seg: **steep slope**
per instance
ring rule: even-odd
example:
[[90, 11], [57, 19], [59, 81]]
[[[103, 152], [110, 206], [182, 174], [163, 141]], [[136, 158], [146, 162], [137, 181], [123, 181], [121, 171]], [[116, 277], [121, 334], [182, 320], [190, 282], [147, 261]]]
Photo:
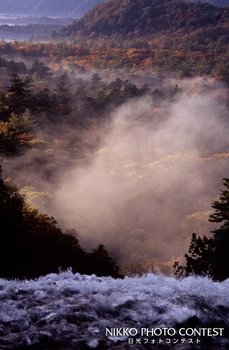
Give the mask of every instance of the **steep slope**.
[[226, 18], [228, 18], [229, 10], [225, 9], [220, 9], [207, 4], [196, 4], [190, 3], [180, 0], [110, 0], [96, 6], [85, 15], [83, 19], [76, 21], [65, 29], [64, 34], [69, 35], [91, 36], [95, 37], [108, 36], [116, 36], [125, 38], [140, 37], [149, 37], [160, 32], [169, 33], [189, 33], [199, 29], [213, 27], [222, 30], [225, 26]]
[[86, 12], [96, 4], [103, 0], [40, 0], [0, 0], [0, 13], [8, 14], [21, 15], [44, 16], [70, 17], [79, 17], [83, 16]]

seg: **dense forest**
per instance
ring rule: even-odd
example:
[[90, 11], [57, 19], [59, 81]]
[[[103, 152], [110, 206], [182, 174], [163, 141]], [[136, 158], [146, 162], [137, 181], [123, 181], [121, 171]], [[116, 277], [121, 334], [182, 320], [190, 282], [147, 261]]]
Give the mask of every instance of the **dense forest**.
[[[2, 171], [0, 182], [1, 192], [0, 202], [2, 233], [0, 244], [0, 277], [31, 278], [71, 267], [74, 272], [119, 276], [118, 263], [123, 274], [141, 273], [159, 269], [169, 274], [174, 260], [180, 258], [174, 269], [179, 276], [195, 274], [209, 275], [216, 280], [223, 280], [228, 277], [227, 255], [222, 248], [228, 246], [226, 235], [228, 230], [226, 217], [228, 188], [212, 206], [217, 211], [209, 218], [215, 223], [222, 222], [223, 226], [211, 233], [207, 220], [211, 201], [216, 197], [221, 178], [228, 177], [228, 91], [228, 9], [176, 0], [150, 1], [110, 0], [96, 6], [80, 20], [75, 21], [60, 32], [49, 32], [53, 39], [47, 42], [19, 41], [0, 41], [0, 152]], [[173, 236], [174, 245], [164, 245]], [[182, 255], [190, 245], [189, 250], [182, 263]], [[189, 242], [191, 232], [196, 232]], [[34, 29], [28, 25], [28, 33]], [[16, 25], [12, 30], [20, 31]]]
[[[127, 66], [165, 71], [178, 71], [185, 76], [200, 74], [213, 74], [221, 77], [225, 75], [227, 80], [228, 62], [228, 9], [222, 9], [206, 4], [197, 4], [187, 3], [180, 0], [164, 1], [125, 1], [108, 1], [98, 5], [86, 14], [84, 18], [74, 22], [62, 31], [63, 36], [72, 38], [77, 43], [86, 42], [90, 45], [97, 45], [93, 52], [88, 55], [102, 66], [113, 65], [117, 67]], [[96, 58], [98, 47], [101, 46], [102, 60]]]
[[[101, 77], [95, 72], [90, 79], [86, 79], [78, 78], [74, 80], [74, 89], [67, 72], [53, 76], [50, 68], [43, 63], [37, 60], [33, 64], [29, 70], [23, 63], [9, 62], [1, 60], [0, 64], [11, 74], [10, 79], [5, 81], [10, 82], [6, 88], [2, 87], [0, 96], [1, 116], [0, 122], [1, 134], [1, 154], [12, 154], [19, 153], [24, 149], [33, 144], [33, 133], [36, 128], [44, 128], [49, 123], [70, 125], [80, 129], [87, 128], [93, 123], [99, 125], [109, 118], [113, 110], [129, 99], [143, 96], [147, 92], [149, 92], [149, 87], [144, 83], [142, 87], [138, 87], [127, 80], [122, 80], [118, 78], [109, 82], [103, 82]], [[165, 92], [171, 97], [180, 91], [172, 86]]]
[[[136, 0], [37, 0], [0, 0], [0, 101], [0, 301], [0, 349], [9, 350], [76, 350], [171, 349], [228, 350], [229, 301], [228, 297], [229, 269], [229, 116], [228, 112], [229, 74], [228, 40], [229, 14], [228, 1]], [[118, 336], [106, 330], [137, 330], [134, 336]]]
[[[190, 77], [198, 75], [209, 75], [228, 82], [228, 14], [228, 8], [214, 7], [208, 4], [198, 4], [188, 3], [181, 0], [164, 1], [107, 1], [96, 6], [81, 19], [74, 22], [58, 33], [58, 28], [54, 26], [45, 27], [41, 25], [24, 27], [20, 29], [27, 34], [31, 30], [42, 36], [46, 30], [46, 38], [52, 36], [52, 42], [40, 43], [36, 44], [32, 42], [0, 42], [0, 52], [2, 56], [13, 58], [15, 55], [25, 60], [34, 60], [38, 58], [49, 64], [63, 66], [76, 69], [88, 69], [92, 67], [96, 69], [142, 69], [161, 74], [175, 74], [179, 77]], [[12, 27], [10, 30], [15, 32], [16, 28]], [[5, 30], [10, 29], [6, 25]]]
[[[2, 83], [0, 101], [0, 136], [1, 144], [0, 151], [3, 162], [7, 161], [12, 157], [18, 157], [31, 150], [38, 152], [39, 156], [33, 166], [37, 167], [41, 163], [44, 169], [49, 167], [50, 159], [46, 155], [47, 147], [50, 147], [46, 128], [63, 129], [68, 125], [78, 131], [77, 152], [76, 157], [80, 157], [87, 141], [80, 134], [96, 126], [101, 127], [110, 117], [113, 110], [131, 98], [141, 97], [150, 90], [146, 84], [140, 88], [126, 80], [116, 79], [109, 82], [103, 82], [101, 77], [95, 72], [89, 79], [86, 74], [84, 79], [80, 78], [74, 79], [74, 90], [72, 86], [72, 81], [66, 72], [55, 73], [41, 61], [35, 60], [29, 69], [23, 62], [8, 61], [1, 58], [2, 74], [1, 73]], [[1, 178], [1, 224], [4, 235], [1, 236], [1, 277], [20, 278], [29, 278], [71, 267], [75, 271], [83, 273], [95, 273], [99, 275], [111, 275], [115, 277], [119, 276], [117, 264], [108, 254], [105, 248], [101, 245], [90, 253], [86, 253], [80, 246], [73, 230], [73, 235], [64, 233], [57, 227], [54, 219], [42, 214], [27, 205], [25, 199], [14, 186], [5, 182]], [[72, 156], [72, 140], [69, 139], [67, 146], [61, 147], [61, 152], [67, 151], [67, 159]], [[166, 93], [172, 98], [179, 92], [171, 86]], [[40, 131], [46, 139], [45, 143], [36, 138]], [[58, 168], [47, 174], [51, 181]], [[161, 93], [155, 91], [156, 95]]]
[[[36, 60], [30, 65], [2, 59], [1, 64], [4, 68], [2, 72], [2, 83], [0, 101], [1, 115], [0, 128], [1, 146], [0, 150], [3, 168], [8, 177], [16, 174], [17, 182], [22, 190], [18, 192], [12, 185], [4, 185], [15, 197], [19, 196], [20, 210], [27, 214], [24, 210], [27, 205], [21, 193], [28, 199], [34, 196], [39, 198], [46, 197], [45, 192], [56, 192], [49, 184], [56, 182], [65, 167], [71, 169], [73, 160], [78, 162], [78, 167], [82, 167], [83, 162], [91, 162], [94, 152], [99, 151], [103, 144], [104, 132], [110, 134], [110, 126], [113, 121], [114, 113], [125, 104], [131, 104], [135, 101], [147, 98], [149, 104], [154, 104], [153, 108], [141, 115], [134, 117], [135, 123], [146, 123], [146, 126], [152, 124], [154, 128], [164, 122], [167, 109], [166, 104], [170, 106], [176, 103], [186, 94], [185, 87], [180, 86], [172, 81], [170, 83], [159, 77], [150, 79], [142, 85], [142, 76], [131, 77], [131, 81], [124, 78], [116, 78], [114, 72], [109, 79], [102, 76], [104, 72], [88, 74], [79, 70], [74, 76], [70, 76], [68, 71], [59, 70], [55, 71], [41, 61]], [[86, 253], [78, 244], [77, 240], [71, 236], [67, 251], [72, 244], [83, 257], [78, 264], [70, 254], [67, 261], [58, 260], [56, 256], [66, 256], [66, 253], [51, 253], [56, 239], [61, 241], [57, 251], [65, 247], [67, 243], [62, 244], [66, 237], [61, 234], [66, 230], [57, 228], [54, 220], [47, 216], [43, 216], [33, 209], [33, 200], [27, 212], [32, 214], [31, 222], [38, 220], [42, 221], [34, 235], [38, 235], [41, 247], [38, 254], [42, 254], [46, 229], [39, 237], [39, 231], [44, 222], [47, 227], [47, 231], [54, 231], [47, 254], [53, 257], [54, 262], [51, 268], [47, 263], [47, 270], [36, 261], [36, 254], [29, 255], [30, 258], [34, 257], [35, 272], [23, 270], [23, 266], [29, 265], [20, 258], [21, 251], [18, 258], [24, 265], [13, 275], [12, 271], [16, 264], [12, 256], [18, 257], [15, 253], [19, 243], [15, 239], [15, 247], [5, 242], [2, 248], [13, 263], [9, 266], [10, 272], [1, 272], [3, 276], [25, 276], [30, 277], [39, 275], [38, 270], [42, 274], [71, 266], [75, 271], [100, 273], [95, 269], [90, 270], [90, 253]], [[135, 232], [133, 225], [127, 224], [134, 230], [128, 239], [131, 243], [128, 258], [124, 258], [123, 252], [118, 254], [122, 266], [129, 265], [123, 270], [141, 272], [148, 268], [145, 261], [141, 267], [138, 261], [140, 252], [145, 248], [145, 258], [149, 260], [154, 248], [150, 233]], [[215, 92], [219, 88], [208, 85], [201, 87], [203, 93]], [[225, 145], [218, 145], [218, 159], [228, 158], [224, 156]], [[39, 246], [33, 236], [34, 244], [27, 242], [31, 252]], [[27, 179], [24, 166], [29, 167], [31, 173], [37, 175]], [[116, 244], [125, 247], [126, 233]], [[110, 247], [113, 247], [104, 235], [100, 240]], [[8, 220], [4, 227], [11, 222], [8, 217], [13, 217], [12, 213], [3, 216]], [[109, 272], [115, 276], [118, 272], [110, 266]], [[49, 207], [49, 200], [47, 196], [48, 202], [40, 207], [44, 210]], [[139, 246], [139, 239], [142, 234], [144, 239]], [[111, 250], [117, 255], [117, 247]], [[27, 232], [27, 227], [23, 226], [22, 231]], [[209, 154], [212, 160], [216, 157]], [[193, 201], [193, 211], [195, 207], [195, 201]], [[139, 201], [138, 196], [133, 201]], [[198, 84], [195, 89], [200, 90]], [[99, 228], [94, 226], [98, 233]], [[141, 208], [142, 198], [139, 203]], [[26, 257], [25, 252], [21, 255]], [[124, 212], [128, 209], [124, 207]], [[21, 242], [22, 246], [26, 244]]]
[[191, 33], [197, 38], [201, 34], [195, 31], [205, 30], [210, 37], [215, 34], [220, 33], [226, 33], [228, 14], [228, 9], [222, 9], [206, 4], [197, 4], [187, 3], [181, 0], [165, 0], [161, 1], [155, 0], [145, 0], [141, 1], [135, 0], [119, 0], [115, 2], [111, 0], [101, 4], [99, 4], [90, 11], [81, 19], [75, 22], [65, 29], [64, 34], [73, 36], [77, 35], [86, 37], [92, 35], [93, 39], [103, 36], [111, 38], [125, 38], [130, 39], [137, 36], [139, 38], [144, 37], [149, 40], [150, 38], [158, 33], [164, 34], [168, 31], [178, 36], [182, 34], [183, 39]]

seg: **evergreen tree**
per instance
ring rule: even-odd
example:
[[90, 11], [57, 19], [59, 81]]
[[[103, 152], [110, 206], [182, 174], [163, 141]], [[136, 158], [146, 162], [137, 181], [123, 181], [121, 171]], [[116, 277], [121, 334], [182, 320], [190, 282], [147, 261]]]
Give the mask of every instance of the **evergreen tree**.
[[30, 70], [30, 74], [35, 74], [37, 79], [50, 79], [52, 74], [50, 68], [43, 63], [43, 62], [36, 60], [35, 60]]
[[69, 115], [71, 111], [71, 101], [72, 97], [71, 96], [71, 92], [68, 85], [68, 75], [66, 74], [62, 74], [59, 78], [57, 83], [56, 96], [56, 112], [54, 113], [60, 117], [59, 121], [63, 121], [64, 117], [65, 116]]
[[31, 85], [31, 81], [29, 77], [27, 76], [21, 76], [17, 74], [13, 74], [11, 77], [10, 81], [10, 85], [8, 89], [6, 97], [7, 97], [7, 102], [9, 106], [9, 111], [14, 113], [19, 114], [23, 113], [27, 108], [32, 109], [33, 109], [34, 100], [30, 89]]
[[213, 231], [213, 237], [209, 238], [205, 237], [202, 238], [194, 233], [192, 237], [188, 253], [185, 256], [186, 262], [186, 266], [181, 266], [176, 262], [174, 265], [174, 273], [179, 276], [192, 274], [203, 275], [208, 275], [215, 280], [222, 281], [229, 277], [229, 178], [225, 178], [223, 181], [225, 188], [221, 193], [219, 200], [212, 202], [212, 208], [216, 211], [208, 217], [210, 222], [219, 223], [223, 224], [219, 228]]
[[185, 275], [187, 276], [191, 274], [195, 274], [204, 276], [207, 275], [212, 276], [212, 265], [213, 243], [213, 238], [209, 239], [205, 236], [202, 238], [195, 233], [193, 233], [192, 236], [188, 252], [185, 256], [186, 262], [186, 266], [180, 266], [177, 262], [174, 264], [175, 274], [179, 276]]
[[98, 88], [100, 86], [102, 79], [97, 73], [94, 73], [91, 78], [92, 87], [94, 88]]
[[90, 269], [89, 273], [93, 273], [92, 269], [93, 270], [94, 270], [97, 276], [112, 276], [117, 277], [118, 275], [119, 269], [114, 259], [110, 256], [109, 255], [104, 245], [101, 244], [89, 254]]
[[225, 189], [221, 191], [221, 194], [218, 201], [213, 202], [212, 206], [215, 211], [210, 217], [209, 220], [212, 222], [219, 223], [223, 224], [219, 228], [213, 231], [214, 236], [213, 237], [213, 245], [214, 251], [212, 265], [212, 274], [215, 279], [219, 280], [223, 280], [229, 277], [229, 178], [223, 179]]

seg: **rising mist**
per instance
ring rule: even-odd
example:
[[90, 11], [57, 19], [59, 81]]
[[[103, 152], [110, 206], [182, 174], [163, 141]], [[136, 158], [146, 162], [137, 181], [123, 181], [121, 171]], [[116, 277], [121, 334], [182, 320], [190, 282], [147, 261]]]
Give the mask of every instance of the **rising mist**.
[[88, 247], [101, 240], [117, 255], [123, 265], [143, 264], [149, 266], [155, 266], [155, 259], [166, 261], [183, 254], [187, 247], [191, 233], [197, 230], [201, 233], [208, 233], [207, 219], [211, 204], [221, 183], [221, 178], [228, 175], [229, 154], [224, 151], [228, 149], [227, 137], [229, 129], [225, 105], [217, 99], [216, 92], [209, 91], [209, 86], [202, 94], [196, 91], [203, 81], [197, 79], [181, 82], [185, 91], [174, 101], [166, 101], [159, 107], [154, 99], [149, 96], [128, 102], [113, 113], [111, 123], [107, 126], [99, 148], [91, 156], [90, 162], [64, 171], [54, 191], [52, 212], [67, 226], [75, 227], [79, 233], [82, 241]]
[[[228, 136], [229, 126], [226, 105], [226, 89], [221, 85], [205, 78], [196, 78], [183, 80], [164, 80], [159, 88], [163, 91], [169, 85], [179, 87], [179, 92], [173, 97], [158, 96], [158, 84], [153, 93], [137, 98], [132, 98], [113, 111], [108, 119], [98, 126], [92, 126], [83, 132], [63, 125], [59, 127], [49, 127], [37, 134], [37, 138], [53, 140], [41, 156], [40, 151], [29, 151], [22, 156], [8, 161], [5, 167], [19, 186], [32, 185], [36, 190], [43, 192], [33, 203], [42, 210], [54, 216], [63, 228], [75, 228], [83, 246], [89, 249], [102, 241], [117, 258], [124, 271], [135, 271], [152, 269], [158, 267], [168, 271], [174, 261], [186, 251], [190, 240], [191, 233], [208, 234], [213, 227], [208, 224], [208, 216], [211, 209], [211, 202], [217, 197], [222, 178], [228, 176], [229, 152]], [[81, 144], [80, 151], [67, 153], [63, 140], [68, 140], [68, 148]], [[56, 149], [52, 149], [54, 142]]]

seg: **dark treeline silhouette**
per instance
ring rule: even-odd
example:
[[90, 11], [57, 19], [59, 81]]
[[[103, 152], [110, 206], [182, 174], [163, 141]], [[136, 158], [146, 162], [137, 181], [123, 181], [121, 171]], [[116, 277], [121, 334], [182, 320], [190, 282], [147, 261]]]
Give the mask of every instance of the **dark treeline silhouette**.
[[229, 177], [223, 180], [225, 188], [221, 193], [219, 200], [213, 202], [212, 207], [215, 211], [209, 218], [210, 222], [221, 223], [220, 227], [212, 232], [214, 234], [210, 239], [205, 236], [202, 238], [193, 232], [188, 253], [185, 256], [186, 262], [186, 266], [181, 266], [176, 262], [174, 266], [175, 272], [178, 276], [187, 276], [191, 274], [203, 275], [207, 275], [211, 277], [215, 280], [222, 281], [229, 278]]
[[108, 253], [104, 246], [100, 245], [90, 253], [84, 251], [81, 247], [77, 238], [68, 233], [63, 233], [58, 227], [54, 218], [41, 214], [35, 209], [28, 206], [24, 198], [13, 185], [7, 183], [2, 179], [0, 167], [0, 278], [36, 278], [42, 275], [72, 268], [73, 272], [79, 272], [85, 274], [95, 274], [99, 276], [108, 276], [119, 277], [119, 270], [115, 261]]
[[181, 93], [181, 91], [178, 87], [170, 86], [161, 91], [150, 88], [146, 83], [140, 87], [126, 79], [116, 78], [110, 81], [105, 81], [95, 72], [90, 78], [87, 74], [77, 77], [71, 78], [67, 72], [68, 71], [55, 73], [46, 65], [41, 61], [35, 60], [30, 69], [28, 69], [24, 75], [24, 66], [17, 66], [21, 73], [6, 74], [5, 78], [6, 80], [5, 86], [0, 86], [0, 153], [9, 155], [22, 152], [30, 145], [33, 134], [51, 124], [70, 126], [79, 130], [88, 129], [92, 126], [99, 126], [109, 119], [115, 109], [122, 104], [131, 99], [140, 97], [147, 94], [160, 101], [171, 98]]
[[[140, 88], [126, 80], [116, 79], [108, 83], [103, 82], [99, 75], [95, 72], [89, 80], [85, 75], [85, 79], [75, 78], [72, 82], [66, 72], [53, 77], [50, 70], [43, 62], [35, 61], [28, 74], [11, 74], [9, 80], [9, 84], [6, 89], [2, 88], [0, 98], [1, 116], [1, 120], [8, 120], [12, 113], [21, 114], [28, 108], [36, 117], [38, 123], [41, 123], [40, 114], [45, 114], [47, 121], [64, 123], [68, 122], [77, 126], [82, 125], [87, 125], [90, 119], [103, 119], [111, 109], [118, 106], [130, 98], [143, 96], [142, 95], [147, 92], [148, 87], [144, 86]], [[39, 85], [43, 86], [40, 89]]]

